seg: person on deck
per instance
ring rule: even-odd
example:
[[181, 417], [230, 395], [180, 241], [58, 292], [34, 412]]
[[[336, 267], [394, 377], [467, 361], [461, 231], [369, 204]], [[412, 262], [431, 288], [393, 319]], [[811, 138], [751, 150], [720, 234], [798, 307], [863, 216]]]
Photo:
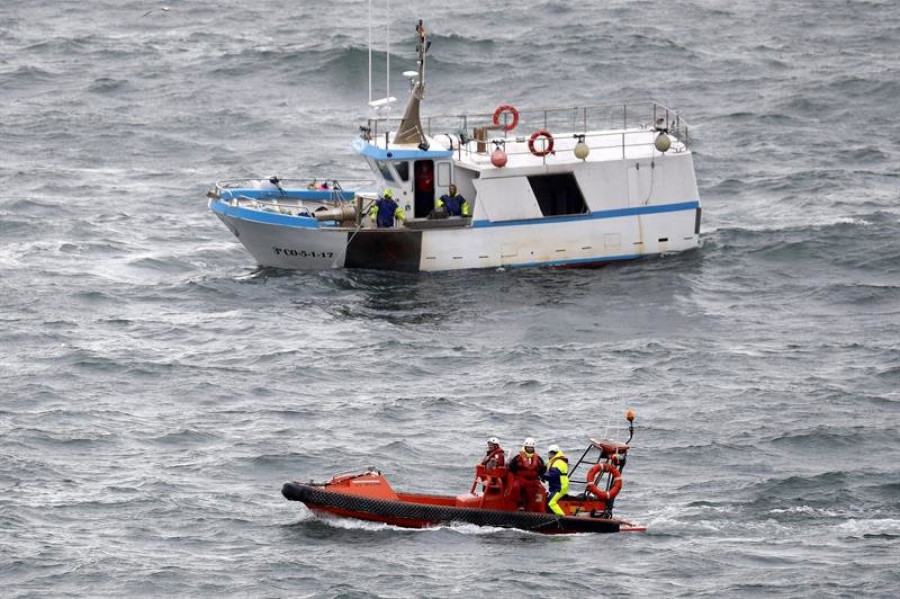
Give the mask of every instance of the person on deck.
[[567, 494], [569, 488], [568, 467], [568, 459], [560, 450], [557, 444], [549, 445], [548, 452], [549, 457], [547, 471], [544, 478], [548, 481], [548, 500], [547, 507], [555, 514], [559, 516], [565, 516], [564, 512], [557, 502]]
[[449, 193], [441, 196], [436, 203], [436, 208], [446, 207], [448, 215], [453, 216], [469, 216], [469, 206], [467, 201], [463, 196], [458, 193], [456, 185], [451, 183], [448, 188]]
[[505, 455], [504, 451], [499, 444], [499, 440], [495, 437], [490, 437], [487, 442], [487, 452], [481, 463], [487, 471], [490, 471], [505, 465]]
[[511, 489], [512, 496], [518, 503], [518, 507], [527, 511], [541, 511], [540, 502], [535, 500], [539, 495], [541, 488], [540, 478], [546, 472], [546, 467], [542, 458], [534, 452], [534, 439], [529, 437], [525, 439], [522, 450], [511, 460], [508, 467], [510, 472], [515, 476]]
[[434, 173], [432, 163], [431, 161], [418, 161], [416, 164], [416, 178], [417, 190], [424, 193], [433, 194], [434, 190]]
[[401, 223], [405, 221], [405, 214], [398, 204], [393, 198], [392, 190], [388, 188], [384, 190], [382, 195], [372, 206], [369, 212], [370, 220], [379, 228], [391, 228], [395, 226], [395, 220], [399, 220]]

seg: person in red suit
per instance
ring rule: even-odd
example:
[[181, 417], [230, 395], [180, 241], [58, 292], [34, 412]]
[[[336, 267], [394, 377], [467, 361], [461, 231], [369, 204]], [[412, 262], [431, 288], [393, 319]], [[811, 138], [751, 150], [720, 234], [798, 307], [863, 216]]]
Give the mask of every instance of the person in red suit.
[[535, 453], [533, 437], [525, 439], [522, 449], [508, 464], [509, 471], [514, 475], [514, 481], [511, 488], [512, 497], [517, 500], [519, 509], [527, 511], [541, 511], [541, 503], [539, 497], [541, 486], [541, 477], [546, 471], [546, 466], [543, 459]]

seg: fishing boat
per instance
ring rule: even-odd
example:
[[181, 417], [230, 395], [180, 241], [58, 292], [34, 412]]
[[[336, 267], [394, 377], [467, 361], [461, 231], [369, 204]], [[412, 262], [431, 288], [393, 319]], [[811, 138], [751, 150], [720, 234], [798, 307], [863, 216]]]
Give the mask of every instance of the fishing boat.
[[[405, 72], [412, 90], [402, 119], [390, 117], [391, 97], [368, 102], [372, 113], [350, 145], [371, 167], [372, 180], [352, 182], [339, 177], [286, 179], [276, 177], [220, 181], [208, 191], [209, 206], [261, 266], [288, 269], [360, 268], [405, 271], [443, 271], [463, 269], [542, 266], [585, 267], [681, 252], [698, 247], [701, 211], [687, 123], [674, 111], [653, 100], [581, 107], [524, 109], [501, 103], [492, 113], [421, 117], [419, 108], [425, 96], [426, 55], [432, 43], [421, 21], [416, 26], [417, 69]], [[377, 199], [389, 192], [403, 211], [403, 220], [388, 228], [378, 228], [369, 216]], [[452, 183], [467, 203], [467, 211], [449, 210], [445, 201]]]
[[[585, 533], [606, 533], [647, 530], [646, 528], [612, 516], [615, 500], [623, 485], [622, 475], [633, 432], [633, 414], [629, 413], [630, 435], [627, 443], [592, 438], [581, 457], [570, 471], [570, 490], [584, 489], [574, 494], [568, 494], [557, 502], [565, 515], [558, 516], [546, 508], [546, 492], [542, 486], [532, 505], [538, 509], [521, 510], [512, 483], [513, 476], [505, 466], [493, 468], [480, 463], [476, 465], [474, 479], [468, 492], [455, 496], [396, 492], [382, 473], [371, 467], [363, 471], [336, 475], [326, 482], [290, 482], [283, 484], [282, 493], [286, 499], [304, 503], [313, 513], [384, 523], [407, 528], [421, 528], [458, 523], [495, 527], [520, 529], [550, 534]], [[581, 482], [575, 477], [580, 468], [587, 472]]]

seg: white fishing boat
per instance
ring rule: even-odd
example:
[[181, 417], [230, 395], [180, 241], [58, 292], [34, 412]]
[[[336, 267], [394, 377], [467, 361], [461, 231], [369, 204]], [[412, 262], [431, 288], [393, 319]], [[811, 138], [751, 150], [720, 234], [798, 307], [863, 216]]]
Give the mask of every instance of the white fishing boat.
[[[520, 110], [505, 104], [486, 114], [420, 117], [420, 104], [425, 96], [425, 63], [430, 41], [420, 20], [417, 30], [417, 70], [406, 72], [412, 90], [402, 119], [393, 119], [383, 113], [393, 98], [369, 102], [373, 113], [351, 146], [372, 168], [373, 180], [354, 185], [338, 176], [317, 184], [312, 179], [284, 180], [278, 178], [220, 181], [208, 193], [210, 207], [261, 266], [291, 269], [367, 268], [407, 271], [438, 271], [481, 268], [551, 266], [580, 267], [681, 252], [698, 247], [701, 211], [687, 124], [673, 111], [652, 100], [585, 107]], [[369, 216], [374, 202], [388, 190], [406, 215], [391, 228], [377, 228]], [[453, 183], [468, 204], [468, 214], [451, 215], [440, 201]]]

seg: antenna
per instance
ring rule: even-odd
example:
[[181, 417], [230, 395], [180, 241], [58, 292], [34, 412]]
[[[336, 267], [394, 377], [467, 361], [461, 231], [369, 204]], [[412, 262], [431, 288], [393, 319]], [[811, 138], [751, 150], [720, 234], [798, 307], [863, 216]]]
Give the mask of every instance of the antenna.
[[368, 7], [369, 24], [368, 28], [369, 42], [368, 54], [369, 66], [368, 70], [369, 96], [368, 106], [374, 110], [374, 118], [382, 118], [384, 113], [389, 114], [390, 109], [392, 104], [396, 102], [396, 98], [390, 96], [390, 0], [387, 0], [387, 12], [388, 16], [387, 31], [386, 76], [386, 96], [380, 99], [373, 100], [373, 89], [372, 66], [373, 51], [372, 48], [373, 39], [372, 20], [372, 0], [369, 0]]
[[390, 0], [387, 0], [387, 46], [386, 69], [386, 97], [390, 97], [390, 23], [391, 19], [390, 10]]

